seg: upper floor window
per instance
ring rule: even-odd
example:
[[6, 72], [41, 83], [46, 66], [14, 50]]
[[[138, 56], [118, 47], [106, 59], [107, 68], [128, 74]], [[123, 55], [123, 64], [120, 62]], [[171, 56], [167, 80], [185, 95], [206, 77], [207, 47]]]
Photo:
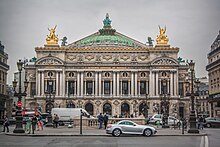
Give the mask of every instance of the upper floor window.
[[128, 73], [127, 72], [123, 72], [122, 75], [124, 77], [128, 77]]
[[104, 81], [104, 94], [110, 94], [110, 81]]
[[122, 81], [122, 94], [128, 94], [128, 81]]
[[74, 72], [70, 72], [69, 75], [69, 77], [74, 77]]
[[90, 72], [88, 72], [87, 75], [87, 77], [92, 77], [92, 73]]
[[141, 72], [141, 77], [146, 77], [146, 73], [145, 72]]
[[86, 81], [86, 94], [87, 94], [91, 95], [93, 91], [93, 82], [91, 81]]
[[146, 82], [144, 81], [140, 81], [140, 93], [141, 95], [146, 94]]
[[75, 88], [75, 81], [68, 81], [68, 93], [71, 94], [75, 94], [75, 90], [74, 92]]

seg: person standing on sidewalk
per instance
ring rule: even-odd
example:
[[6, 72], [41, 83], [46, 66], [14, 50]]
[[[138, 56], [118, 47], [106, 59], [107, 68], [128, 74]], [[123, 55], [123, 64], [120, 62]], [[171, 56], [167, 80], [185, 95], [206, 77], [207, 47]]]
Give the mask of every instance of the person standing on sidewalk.
[[101, 112], [98, 116], [99, 128], [100, 130], [102, 128], [103, 118], [103, 116]]
[[37, 120], [36, 115], [34, 115], [32, 119], [32, 133], [33, 135], [36, 128], [37, 122]]
[[104, 122], [104, 126], [106, 130], [107, 127], [108, 121], [108, 114], [106, 112], [103, 118]]
[[55, 126], [55, 128], [59, 128], [58, 127], [59, 118], [57, 114], [56, 114], [54, 118]]
[[5, 128], [7, 128], [7, 132], [9, 132], [9, 121], [7, 116], [5, 116], [4, 119], [4, 123], [3, 124], [4, 128], [2, 132], [5, 132]]

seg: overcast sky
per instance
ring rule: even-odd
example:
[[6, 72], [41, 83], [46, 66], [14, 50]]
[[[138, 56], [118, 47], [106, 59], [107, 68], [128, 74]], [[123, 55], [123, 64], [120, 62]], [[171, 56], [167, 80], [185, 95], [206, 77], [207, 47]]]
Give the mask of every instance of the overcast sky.
[[179, 47], [180, 49], [179, 56], [185, 59], [193, 59], [196, 63], [196, 75], [200, 77], [208, 75], [204, 67], [207, 65], [207, 55], [210, 51], [210, 47], [218, 34], [220, 29], [220, 0], [0, 0], [0, 40], [5, 47], [5, 51], [9, 56], [8, 63], [10, 67], [10, 71], [8, 73], [8, 81], [9, 85], [13, 79], [13, 73], [17, 70], [16, 63], [20, 58], [31, 58], [35, 56], [34, 48], [44, 46], [46, 35], [49, 33], [47, 28], [57, 26], [56, 32], [60, 40], [63, 36], [67, 36], [69, 44], [73, 42], [97, 31], [103, 26], [102, 22], [105, 17], [106, 13], [109, 13], [113, 28], [120, 32], [145, 44], [147, 36], [151, 36], [154, 40], [159, 33], [158, 25], [165, 26], [167, 27], [167, 34], [171, 47]]

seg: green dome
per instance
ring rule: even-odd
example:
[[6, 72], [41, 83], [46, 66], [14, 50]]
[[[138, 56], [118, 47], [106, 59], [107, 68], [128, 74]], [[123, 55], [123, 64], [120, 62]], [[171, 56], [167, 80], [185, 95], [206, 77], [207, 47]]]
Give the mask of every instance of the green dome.
[[106, 18], [103, 20], [103, 24], [104, 24], [103, 28], [101, 29], [97, 32], [91, 35], [81, 39], [75, 42], [68, 45], [67, 47], [76, 47], [85, 48], [104, 47], [112, 47], [127, 48], [125, 47], [133, 48], [142, 47], [146, 47], [146, 45], [139, 42], [126, 36], [119, 33], [114, 29], [111, 26], [111, 21], [108, 14], [106, 14]]

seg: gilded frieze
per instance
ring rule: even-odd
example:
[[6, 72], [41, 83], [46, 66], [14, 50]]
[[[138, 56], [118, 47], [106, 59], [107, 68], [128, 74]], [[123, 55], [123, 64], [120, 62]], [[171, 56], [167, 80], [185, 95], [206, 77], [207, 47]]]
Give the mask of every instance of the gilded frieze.
[[131, 56], [125, 55], [121, 55], [123, 56], [119, 57], [125, 61], [131, 58], [129, 57]]
[[72, 60], [76, 59], [76, 55], [67, 55], [66, 58], [71, 61], [74, 61]]
[[103, 58], [104, 59], [108, 61], [108, 60], [112, 59], [112, 55], [104, 55]]
[[143, 61], [147, 59], [148, 57], [148, 55], [139, 55], [138, 58], [139, 59]]
[[86, 58], [85, 59], [89, 60], [90, 61], [96, 57], [93, 55], [88, 55], [84, 57]]

